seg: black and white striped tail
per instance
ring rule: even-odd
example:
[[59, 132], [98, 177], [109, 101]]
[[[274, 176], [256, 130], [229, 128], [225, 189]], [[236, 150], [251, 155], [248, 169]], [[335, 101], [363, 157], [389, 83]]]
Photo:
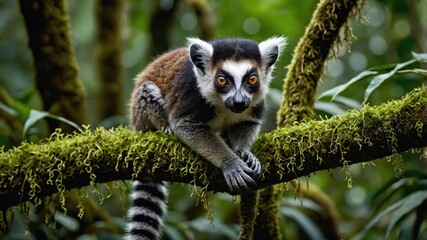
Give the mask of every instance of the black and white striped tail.
[[139, 181], [134, 181], [133, 186], [133, 192], [131, 195], [132, 201], [132, 205], [128, 213], [129, 220], [127, 228], [127, 234], [125, 237], [126, 240], [151, 240], [158, 239], [160, 235], [160, 231], [166, 210], [166, 203], [168, 192], [168, 190], [165, 182], [155, 183], [143, 183]]

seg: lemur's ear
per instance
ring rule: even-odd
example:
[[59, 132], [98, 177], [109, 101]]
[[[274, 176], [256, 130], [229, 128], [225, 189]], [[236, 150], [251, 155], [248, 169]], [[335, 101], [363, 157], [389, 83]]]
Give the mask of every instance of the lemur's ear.
[[211, 44], [198, 38], [187, 38], [187, 44], [189, 51], [190, 58], [192, 62], [197, 68], [199, 73], [203, 75], [205, 75], [212, 57], [213, 52], [213, 48]]
[[272, 37], [258, 44], [258, 45], [262, 60], [263, 64], [266, 68], [267, 71], [275, 64], [279, 57], [281, 53], [284, 49], [287, 43], [287, 39], [284, 37]]

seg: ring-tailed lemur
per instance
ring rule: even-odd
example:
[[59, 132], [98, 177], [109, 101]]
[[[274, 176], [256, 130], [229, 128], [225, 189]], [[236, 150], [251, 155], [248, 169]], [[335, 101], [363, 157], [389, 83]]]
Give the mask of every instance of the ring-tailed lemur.
[[[174, 133], [180, 140], [221, 170], [231, 191], [236, 193], [250, 190], [256, 183], [254, 178], [260, 174], [261, 168], [259, 161], [251, 152], [251, 146], [258, 134], [264, 110], [264, 100], [271, 78], [271, 73], [283, 47], [287, 44], [284, 37], [274, 37], [260, 43], [245, 39], [221, 39], [208, 42], [195, 38], [188, 38], [188, 47], [171, 51], [159, 57], [137, 76], [131, 102], [131, 122], [137, 131], [163, 130]], [[129, 211], [130, 220], [126, 239], [157, 239], [160, 233], [167, 195], [167, 189], [164, 182], [146, 183], [134, 181], [133, 204]]]

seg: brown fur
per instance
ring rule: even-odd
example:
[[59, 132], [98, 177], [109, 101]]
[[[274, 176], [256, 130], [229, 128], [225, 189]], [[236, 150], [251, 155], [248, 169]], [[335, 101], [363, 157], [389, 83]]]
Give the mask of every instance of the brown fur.
[[142, 83], [148, 80], [154, 82], [160, 88], [162, 93], [169, 92], [171, 85], [170, 83], [180, 70], [182, 66], [182, 62], [188, 57], [188, 50], [185, 48], [181, 48], [168, 52], [162, 55], [146, 67], [146, 69], [137, 75], [135, 89], [138, 89]]
[[[138, 105], [133, 101], [137, 100], [138, 91], [140, 91], [140, 87], [143, 83], [147, 81], [151, 81], [157, 85], [160, 89], [163, 96], [164, 95], [173, 92], [169, 90], [174, 87], [174, 78], [178, 75], [181, 70], [182, 64], [188, 57], [188, 50], [185, 48], [178, 48], [180, 49], [173, 50], [162, 55], [155, 60], [146, 67], [142, 72], [138, 74], [135, 80], [135, 87], [132, 94], [131, 102], [130, 107], [134, 108]], [[133, 116], [137, 109], [131, 109], [131, 118], [133, 122], [135, 120]], [[172, 95], [169, 100], [173, 101], [174, 97]]]

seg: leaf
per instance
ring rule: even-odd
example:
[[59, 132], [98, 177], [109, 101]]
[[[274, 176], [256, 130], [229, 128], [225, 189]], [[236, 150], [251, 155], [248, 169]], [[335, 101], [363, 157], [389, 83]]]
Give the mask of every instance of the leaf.
[[60, 121], [61, 121], [70, 125], [77, 129], [80, 129], [80, 127], [75, 123], [69, 120], [59, 116], [43, 111], [36, 110], [32, 109], [30, 112], [28, 119], [25, 122], [23, 130], [23, 136], [25, 136], [29, 128], [35, 124], [38, 121], [42, 119], [47, 117], [50, 118]]
[[1, 110], [12, 116], [17, 117], [19, 115], [17, 111], [14, 109], [6, 105], [1, 102], [0, 103], [0, 110]]
[[410, 178], [405, 177], [405, 178], [400, 179], [396, 178], [393, 178], [387, 182], [377, 190], [375, 191], [374, 192], [368, 200], [368, 202], [372, 204], [376, 201], [380, 201], [377, 205], [382, 205], [385, 201], [389, 200], [394, 193], [401, 188], [405, 187]]
[[395, 64], [390, 63], [388, 64], [377, 66], [375, 66], [368, 69], [372, 71], [383, 72], [393, 70], [397, 64], [393, 63]]
[[398, 72], [401, 73], [414, 73], [422, 75], [426, 77], [427, 77], [427, 70], [425, 69], [413, 68], [415, 69], [402, 70]]
[[[415, 58], [406, 62], [398, 64], [390, 64], [373, 67], [366, 70], [362, 72], [345, 83], [337, 86], [322, 93], [318, 98], [319, 99], [328, 96], [333, 96], [329, 101], [333, 101], [336, 97], [338, 95], [345, 90], [351, 85], [359, 81], [364, 79], [369, 76], [380, 72], [389, 71], [373, 78], [369, 86], [365, 91], [364, 101], [366, 101], [373, 90], [380, 86], [383, 82], [392, 76], [397, 73], [397, 71], [417, 61], [420, 62], [427, 62], [427, 53], [418, 53], [412, 52], [413, 58]], [[414, 69], [413, 72], [425, 75], [427, 75], [427, 71], [423, 69]]]
[[403, 203], [399, 209], [396, 212], [390, 222], [387, 228], [386, 237], [386, 239], [390, 239], [390, 235], [393, 229], [398, 222], [405, 216], [415, 209], [416, 207], [420, 206], [423, 201], [427, 199], [427, 190], [423, 190], [425, 191], [420, 191], [413, 193], [402, 199]]
[[69, 216], [64, 215], [63, 213], [58, 212], [56, 213], [55, 213], [54, 217], [56, 221], [57, 222], [61, 224], [67, 229], [71, 231], [75, 231], [79, 230], [79, 224], [77, 220]]
[[293, 208], [281, 207], [280, 210], [281, 215], [289, 218], [295, 221], [304, 231], [308, 236], [308, 239], [325, 239], [322, 232], [320, 230], [318, 226], [307, 216], [300, 211], [298, 211]]
[[336, 96], [345, 90], [351, 85], [361, 80], [362, 80], [371, 75], [379, 73], [376, 71], [367, 70], [362, 72], [345, 83], [337, 86], [322, 93], [318, 98], [319, 99], [320, 99], [327, 96], [331, 96], [333, 97], [329, 100], [332, 101], [336, 98]]
[[362, 107], [361, 103], [356, 100], [342, 96], [337, 96], [335, 99], [335, 101], [343, 104], [351, 108], [357, 109], [361, 109]]
[[374, 226], [386, 215], [390, 213], [399, 207], [403, 204], [403, 200], [401, 200], [391, 205], [382, 211], [375, 215], [373, 219], [369, 222], [361, 232], [362, 235], [365, 235], [367, 231], [371, 229]]
[[386, 73], [381, 74], [374, 77], [371, 81], [368, 87], [366, 88], [364, 97], [364, 101], [366, 101], [369, 97], [372, 92], [381, 85], [384, 81], [388, 79], [392, 76], [399, 70], [417, 61], [416, 59], [413, 59], [406, 62], [397, 64], [392, 70]]
[[417, 188], [422, 186], [427, 179], [427, 174], [417, 171], [409, 171], [405, 173], [405, 177], [401, 178], [402, 179], [397, 178], [393, 178], [388, 181], [384, 184], [377, 190], [374, 191], [372, 195], [368, 198], [367, 203], [372, 204], [376, 203], [377, 207], [379, 208], [389, 200], [396, 193], [400, 190], [407, 191], [408, 185], [412, 185]]
[[420, 62], [427, 62], [427, 53], [418, 53], [412, 52], [412, 56], [415, 57], [413, 58]]
[[338, 105], [339, 104], [333, 103], [320, 101], [316, 101], [314, 107], [316, 110], [321, 111], [322, 111], [331, 115], [335, 115], [342, 114], [346, 111]]

